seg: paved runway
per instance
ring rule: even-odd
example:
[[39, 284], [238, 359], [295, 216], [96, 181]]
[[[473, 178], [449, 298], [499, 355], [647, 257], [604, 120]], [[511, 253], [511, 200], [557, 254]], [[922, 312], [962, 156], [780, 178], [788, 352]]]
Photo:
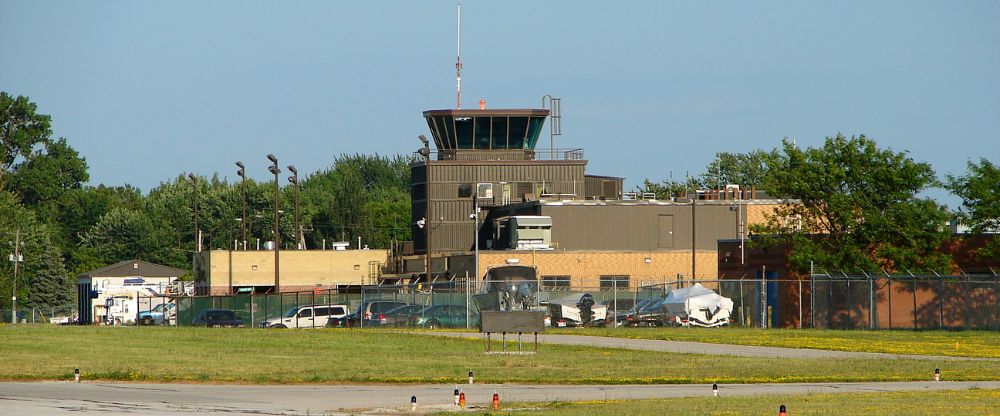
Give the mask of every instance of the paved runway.
[[[572, 345], [683, 353], [756, 357], [789, 358], [861, 358], [884, 359], [908, 359], [942, 361], [968, 360], [981, 361], [995, 361], [1000, 359], [896, 354], [838, 351], [738, 345], [641, 339], [633, 339], [609, 337], [580, 335], [540, 334], [538, 338], [540, 344], [549, 344]], [[435, 336], [482, 339], [484, 335], [476, 332], [415, 332], [413, 333]], [[533, 335], [522, 335], [523, 348], [529, 349], [532, 347]], [[495, 343], [494, 348], [498, 348], [500, 335], [495, 333], [492, 338]], [[516, 335], [507, 334], [508, 341], [516, 339]]]
[[[453, 385], [421, 385], [399, 386], [364, 385], [304, 385], [288, 386], [252, 385], [165, 384], [38, 382], [34, 383], [0, 383], [0, 415], [125, 414], [160, 415], [187, 414], [224, 414], [295, 415], [347, 414], [365, 412], [384, 414], [408, 413], [410, 396], [418, 396], [418, 411], [428, 411], [453, 409]], [[546, 385], [459, 385], [465, 391], [469, 406], [487, 406], [495, 390], [504, 402], [529, 402], [664, 398], [675, 397], [709, 396], [711, 392], [710, 385], [596, 385], [580, 386]], [[951, 390], [975, 388], [1000, 389], [1000, 381], [972, 382], [941, 382], [760, 384], [756, 385], [720, 385], [722, 396], [896, 391], [913, 390]]]

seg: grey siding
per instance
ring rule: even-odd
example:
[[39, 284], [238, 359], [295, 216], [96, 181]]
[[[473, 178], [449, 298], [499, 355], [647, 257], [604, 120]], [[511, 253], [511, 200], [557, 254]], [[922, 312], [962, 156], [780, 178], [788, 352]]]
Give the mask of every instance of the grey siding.
[[[667, 250], [690, 249], [692, 245], [692, 218], [690, 205], [565, 205], [561, 206], [541, 205], [541, 215], [551, 216], [553, 220], [552, 235], [553, 243], [558, 245], [558, 249], [577, 250]], [[726, 206], [712, 205], [698, 205], [696, 215], [696, 249], [715, 250], [719, 239], [738, 238], [736, 223], [737, 214]], [[669, 230], [666, 224], [672, 225], [672, 235], [660, 235]]]

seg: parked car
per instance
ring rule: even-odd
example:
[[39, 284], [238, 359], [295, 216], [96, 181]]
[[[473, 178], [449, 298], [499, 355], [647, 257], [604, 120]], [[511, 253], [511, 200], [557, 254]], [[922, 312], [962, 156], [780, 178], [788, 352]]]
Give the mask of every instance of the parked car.
[[407, 305], [398, 307], [384, 313], [382, 317], [378, 317], [380, 321], [384, 321], [383, 326], [391, 326], [395, 327], [408, 325], [409, 318], [425, 306], [421, 305], [409, 304]]
[[622, 322], [626, 325], [631, 326], [641, 326], [656, 327], [663, 326], [668, 323], [666, 320], [666, 312], [663, 306], [664, 298], [655, 298], [636, 306], [637, 308], [627, 313]]
[[401, 301], [376, 300], [362, 302], [354, 312], [341, 319], [332, 319], [327, 323], [326, 327], [373, 327], [382, 326], [387, 323], [384, 314], [389, 311], [404, 306], [409, 305], [409, 303]]
[[230, 327], [241, 328], [245, 327], [245, 323], [237, 317], [233, 310], [219, 309], [204, 309], [193, 320], [192, 324], [195, 326], [216, 327]]
[[319, 328], [327, 326], [330, 319], [342, 318], [346, 316], [348, 308], [346, 305], [308, 305], [291, 307], [286, 313], [279, 317], [268, 319], [259, 323], [259, 327], [264, 328]]
[[[414, 313], [410, 320], [412, 326], [423, 327], [433, 329], [445, 327], [458, 328], [462, 328], [466, 327], [467, 317], [467, 308], [463, 305], [433, 305], [425, 307]], [[468, 310], [468, 315], [469, 323], [473, 326], [478, 326], [480, 320], [478, 311], [474, 310]]]
[[161, 325], [169, 321], [173, 321], [176, 317], [175, 303], [171, 302], [167, 303], [162, 303], [157, 305], [148, 311], [139, 312], [138, 319], [140, 325]]

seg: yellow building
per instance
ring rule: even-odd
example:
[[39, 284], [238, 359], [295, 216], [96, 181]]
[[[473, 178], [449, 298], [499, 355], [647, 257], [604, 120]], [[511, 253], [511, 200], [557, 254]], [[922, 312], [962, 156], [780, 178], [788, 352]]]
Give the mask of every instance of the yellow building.
[[275, 252], [267, 250], [215, 250], [199, 253], [196, 258], [195, 273], [196, 281], [201, 283], [200, 293], [218, 295], [233, 293], [255, 293], [309, 291], [318, 288], [325, 290], [342, 285], [375, 284], [381, 268], [387, 260], [388, 251], [379, 249], [364, 249], [360, 250], [282, 250], [278, 252], [278, 279], [275, 279]]

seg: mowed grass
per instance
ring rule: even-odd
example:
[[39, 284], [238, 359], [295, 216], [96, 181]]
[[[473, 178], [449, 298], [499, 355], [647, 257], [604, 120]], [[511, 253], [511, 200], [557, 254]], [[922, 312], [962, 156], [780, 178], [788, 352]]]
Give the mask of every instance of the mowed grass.
[[744, 345], [816, 349], [842, 351], [944, 356], [1000, 358], [1000, 331], [942, 331], [878, 330], [769, 329], [728, 327], [718, 328], [687, 328], [665, 327], [661, 328], [577, 328], [552, 330], [550, 333], [587, 335], [642, 339], [650, 339]]
[[542, 345], [539, 354], [522, 356], [485, 355], [483, 344], [478, 338], [444, 338], [397, 331], [342, 329], [286, 330], [143, 327], [94, 327], [22, 325], [0, 327], [0, 380], [69, 380], [75, 368], [80, 367], [85, 380], [162, 381], [256, 383], [464, 383], [470, 368], [481, 383], [640, 384], [804, 382], [845, 381], [902, 381], [930, 379], [935, 367], [940, 367], [945, 380], [995, 380], [1000, 378], [1000, 361], [881, 360], [877, 359], [791, 359], [715, 356], [570, 346]]
[[[776, 415], [781, 404], [785, 404], [789, 415], [799, 416], [810, 415], [854, 415], [877, 416], [904, 415], [927, 416], [956, 415], [1000, 415], [1000, 390], [972, 390], [946, 391], [829, 394], [773, 396], [675, 398], [651, 400], [581, 402], [563, 402], [540, 404], [507, 404], [502, 412], [489, 412], [485, 414], [524, 415], [638, 415]], [[438, 414], [458, 414], [454, 412]]]

